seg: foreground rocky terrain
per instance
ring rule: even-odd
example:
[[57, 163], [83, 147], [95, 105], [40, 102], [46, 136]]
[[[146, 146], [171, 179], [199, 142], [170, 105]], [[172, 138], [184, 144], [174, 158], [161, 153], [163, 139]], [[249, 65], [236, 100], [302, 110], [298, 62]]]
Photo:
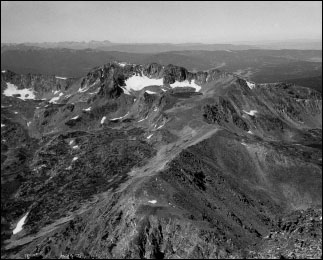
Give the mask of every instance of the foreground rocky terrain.
[[156, 63], [141, 65], [113, 62], [91, 69], [83, 78], [65, 78], [61, 76], [23, 75], [7, 70], [1, 72], [1, 256], [5, 258], [239, 258], [314, 258], [321, 257], [322, 219], [322, 95], [315, 90], [286, 83], [256, 84], [238, 76], [215, 69], [193, 73], [174, 65], [163, 66]]

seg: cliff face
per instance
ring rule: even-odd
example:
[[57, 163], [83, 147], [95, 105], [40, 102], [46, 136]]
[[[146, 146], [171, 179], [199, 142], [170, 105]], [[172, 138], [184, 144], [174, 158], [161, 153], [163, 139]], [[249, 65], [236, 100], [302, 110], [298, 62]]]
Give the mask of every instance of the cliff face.
[[[42, 256], [48, 258], [65, 257], [69, 254], [105, 258], [227, 258], [256, 257], [255, 250], [261, 250], [258, 256], [266, 255], [276, 245], [264, 239], [275, 231], [287, 240], [281, 220], [296, 210], [305, 216], [313, 209], [320, 218], [322, 201], [322, 166], [321, 155], [322, 97], [317, 91], [290, 84], [257, 84], [218, 70], [213, 70], [194, 73], [173, 65], [163, 66], [156, 63], [144, 65], [126, 64], [114, 62], [93, 69], [83, 78], [69, 79], [38, 75], [19, 75], [9, 71], [3, 72], [1, 78], [1, 104], [2, 257]], [[27, 88], [36, 98], [30, 99], [7, 92], [10, 86], [17, 93]], [[28, 212], [22, 231], [11, 234], [17, 222]], [[310, 239], [306, 234], [304, 241]]]

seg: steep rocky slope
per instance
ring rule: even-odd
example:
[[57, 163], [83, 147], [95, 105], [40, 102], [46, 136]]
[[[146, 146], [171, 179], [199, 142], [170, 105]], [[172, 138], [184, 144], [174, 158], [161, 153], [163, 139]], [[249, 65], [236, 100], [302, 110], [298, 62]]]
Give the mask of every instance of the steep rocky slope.
[[[92, 69], [84, 78], [71, 78], [37, 75], [19, 75], [7, 70], [1, 73], [1, 161], [2, 257], [41, 257], [50, 258], [82, 256], [101, 258], [253, 258], [268, 255], [280, 257], [270, 253], [276, 242], [270, 242], [266, 237], [274, 232], [287, 241], [294, 239], [285, 236], [282, 219], [298, 210], [301, 219], [311, 210], [317, 212], [315, 219], [320, 219], [322, 202], [322, 98], [319, 92], [290, 84], [258, 84], [215, 69], [201, 72], [191, 72], [182, 67], [171, 65], [164, 66], [156, 63], [141, 65], [113, 62]], [[305, 235], [303, 241], [315, 244], [322, 235]], [[26, 215], [22, 229], [16, 232], [17, 223]]]

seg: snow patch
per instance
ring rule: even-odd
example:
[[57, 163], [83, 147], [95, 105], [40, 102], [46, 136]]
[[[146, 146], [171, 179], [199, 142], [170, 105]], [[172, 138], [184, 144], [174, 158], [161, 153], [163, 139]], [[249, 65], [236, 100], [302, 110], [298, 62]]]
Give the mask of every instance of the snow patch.
[[88, 91], [95, 83], [92, 85], [84, 88], [80, 87], [77, 92], [82, 93]]
[[48, 102], [51, 103], [56, 103], [56, 101], [58, 101], [63, 94], [64, 93], [60, 93], [58, 97], [54, 97]]
[[79, 147], [80, 146], [76, 145], [71, 148], [75, 149], [78, 149]]
[[119, 62], [119, 64], [118, 62], [119, 66], [124, 67], [129, 63], [123, 62]]
[[157, 130], [163, 127], [165, 124], [163, 124], [159, 126], [156, 130]]
[[68, 78], [64, 77], [55, 76], [55, 78], [60, 79], [66, 80]]
[[148, 136], [147, 139], [149, 139], [154, 135], [152, 134]]
[[148, 86], [155, 85], [162, 86], [163, 84], [163, 79], [151, 79], [144, 75], [142, 76], [133, 75], [133, 76], [128, 78], [125, 82], [126, 86], [124, 87], [129, 91], [133, 90], [138, 91]]
[[128, 111], [124, 116], [116, 118], [110, 119], [110, 121], [112, 121], [124, 118], [125, 117], [130, 113]]
[[247, 84], [250, 89], [251, 89], [255, 88], [255, 84], [250, 82], [246, 81]]
[[17, 110], [16, 112], [15, 110], [14, 114], [18, 114]]
[[157, 93], [152, 91], [146, 90], [145, 92], [149, 94], [157, 94]]
[[247, 133], [249, 134], [253, 134], [253, 132], [249, 130]]
[[91, 111], [91, 107], [90, 107], [86, 109], [83, 109], [83, 111]]
[[54, 95], [55, 95], [61, 91], [56, 90], [55, 92], [54, 90]]
[[202, 86], [197, 85], [195, 82], [195, 80], [193, 80], [190, 82], [187, 80], [181, 82], [177, 81], [172, 84], [169, 85], [173, 88], [178, 87], [190, 87], [195, 88], [196, 92], [200, 91], [201, 87]]
[[75, 120], [79, 118], [78, 114], [77, 116], [76, 116], [72, 118], [71, 119]]
[[3, 94], [6, 96], [12, 96], [18, 94], [20, 94], [20, 97], [17, 98], [24, 100], [29, 99], [35, 99], [36, 96], [35, 95], [32, 89], [25, 89], [27, 88], [21, 89], [17, 89], [19, 88], [15, 85], [8, 82], [7, 83], [6, 82], [7, 86], [8, 87], [4, 90]]
[[154, 204], [158, 203], [157, 202], [157, 200], [150, 200], [147, 202]]
[[139, 122], [141, 122], [147, 119], [148, 117], [147, 115], [145, 118], [138, 121]]
[[106, 116], [104, 116], [101, 120], [101, 124], [103, 124], [105, 122], [106, 118]]
[[70, 140], [69, 145], [72, 145], [74, 142], [74, 140]]
[[29, 127], [31, 123], [31, 121], [27, 122], [27, 127]]
[[73, 163], [75, 161], [78, 160], [78, 157], [74, 157], [72, 160]]
[[1, 123], [1, 128], [4, 127], [5, 127], [5, 125]]
[[121, 87], [125, 94], [130, 95], [131, 95], [129, 91], [126, 89], [122, 87]]
[[248, 112], [244, 110], [243, 111], [243, 112], [249, 115], [253, 116], [257, 113], [259, 112], [256, 110], [251, 110]]
[[29, 213], [28, 211], [26, 214], [27, 215], [25, 215], [21, 218], [17, 224], [15, 229], [13, 230], [13, 234], [16, 234], [22, 230], [23, 226], [25, 223], [25, 221]]

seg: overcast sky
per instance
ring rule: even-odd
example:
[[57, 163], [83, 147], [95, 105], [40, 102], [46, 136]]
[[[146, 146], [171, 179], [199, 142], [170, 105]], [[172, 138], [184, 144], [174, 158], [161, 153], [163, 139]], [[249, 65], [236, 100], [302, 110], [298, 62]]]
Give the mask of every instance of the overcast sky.
[[219, 43], [227, 42], [277, 40], [303, 39], [307, 38], [314, 39], [322, 39], [322, 2], [294, 2], [290, 1], [284, 2], [167, 2], [63, 2], [48, 2], [42, 1], [36, 2], [13, 2], [1, 1], [1, 42], [35, 42], [107, 40], [114, 42], [132, 43], [165, 42], [177, 43], [192, 42]]

